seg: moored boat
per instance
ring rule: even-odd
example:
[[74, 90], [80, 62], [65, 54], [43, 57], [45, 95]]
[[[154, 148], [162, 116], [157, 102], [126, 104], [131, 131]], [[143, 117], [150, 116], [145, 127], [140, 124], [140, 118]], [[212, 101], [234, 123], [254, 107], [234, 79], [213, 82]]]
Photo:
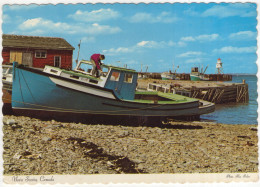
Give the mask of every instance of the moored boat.
[[202, 72], [203, 70], [200, 72], [198, 67], [193, 67], [191, 70], [190, 77], [191, 81], [209, 81], [209, 76], [206, 75], [205, 72], [206, 71], [207, 67], [205, 68], [204, 72]]
[[167, 72], [165, 72], [161, 73], [161, 76], [162, 80], [172, 80], [179, 79], [179, 77], [178, 79], [176, 75], [178, 74], [176, 72], [179, 67], [178, 65], [176, 69], [174, 69], [174, 63], [173, 66], [173, 70], [172, 71], [170, 70]]
[[163, 72], [161, 75], [162, 80], [175, 80], [176, 76], [176, 74], [169, 72]]
[[14, 66], [10, 65], [3, 64], [2, 67], [2, 88], [3, 96], [2, 94], [3, 108], [3, 113], [5, 114], [7, 112], [11, 111], [11, 104], [12, 88], [13, 74], [12, 76], [13, 71], [13, 67]]
[[215, 108], [213, 103], [208, 104], [203, 106], [199, 100], [175, 94], [156, 92], [136, 92], [137, 78], [137, 72], [134, 70], [102, 64], [103, 72], [100, 77], [92, 76], [92, 65], [91, 61], [81, 60], [73, 71], [64, 70], [56, 67], [46, 66], [43, 71], [19, 65], [18, 63], [14, 63], [13, 91], [12, 94], [12, 107], [15, 113], [25, 115], [30, 115], [44, 117], [51, 117], [62, 116], [66, 117], [96, 115], [100, 116], [145, 117], [157, 117], [164, 118], [169, 117], [192, 116], [198, 116], [202, 114], [213, 112]]

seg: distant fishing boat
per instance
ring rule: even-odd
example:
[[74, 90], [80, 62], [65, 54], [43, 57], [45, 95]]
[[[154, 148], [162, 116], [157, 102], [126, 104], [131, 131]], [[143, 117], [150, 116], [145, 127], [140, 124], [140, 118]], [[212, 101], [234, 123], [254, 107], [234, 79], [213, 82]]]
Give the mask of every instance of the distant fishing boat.
[[171, 72], [163, 72], [161, 75], [162, 80], [175, 80], [176, 76], [177, 75]]
[[175, 76], [177, 75], [176, 72], [179, 67], [178, 65], [176, 70], [175, 68], [174, 70], [174, 63], [173, 66], [173, 73], [170, 69], [168, 72], [165, 72], [161, 73], [161, 76], [162, 80], [174, 80], [178, 77]]
[[203, 72], [203, 67], [201, 71], [200, 72], [198, 67], [194, 67], [191, 69], [190, 78], [192, 81], [209, 81], [209, 77], [206, 75], [205, 74], [206, 70], [208, 66], [207, 66]]
[[58, 117], [56, 116], [70, 117], [79, 115], [86, 117], [89, 115], [100, 116], [109, 116], [138, 117], [142, 118], [157, 117], [163, 119], [167, 117], [197, 116], [215, 111], [215, 104], [207, 102], [202, 102], [196, 99], [169, 93], [143, 91], [145, 92], [136, 92], [137, 80], [138, 73], [135, 70], [102, 64], [103, 74], [99, 77], [92, 76], [93, 67], [90, 61], [83, 60], [77, 63], [75, 70], [70, 71], [46, 65], [43, 71], [36, 69], [22, 66], [15, 62], [13, 67], [14, 73], [13, 81], [12, 104], [13, 111], [17, 114], [45, 117]]

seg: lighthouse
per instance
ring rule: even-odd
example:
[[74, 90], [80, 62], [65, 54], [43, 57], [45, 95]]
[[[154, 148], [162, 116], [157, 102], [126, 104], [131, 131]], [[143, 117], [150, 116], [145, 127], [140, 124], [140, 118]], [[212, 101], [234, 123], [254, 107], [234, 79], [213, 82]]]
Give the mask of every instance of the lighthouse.
[[222, 63], [220, 58], [217, 59], [216, 68], [216, 74], [223, 74], [223, 69], [222, 64], [224, 63]]

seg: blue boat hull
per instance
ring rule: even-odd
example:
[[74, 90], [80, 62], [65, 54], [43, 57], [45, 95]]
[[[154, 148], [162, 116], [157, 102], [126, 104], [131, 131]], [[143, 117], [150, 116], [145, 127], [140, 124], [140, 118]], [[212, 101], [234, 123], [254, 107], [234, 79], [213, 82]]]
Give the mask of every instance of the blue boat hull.
[[[30, 69], [14, 67], [14, 74], [12, 98], [12, 109], [18, 114], [26, 115], [27, 114], [32, 114], [44, 116], [57, 115], [61, 116], [62, 115], [66, 117], [74, 115], [76, 116], [93, 115], [120, 116], [154, 116], [152, 117], [187, 116], [198, 115], [199, 102], [197, 101], [184, 103], [170, 104], [139, 103], [131, 101], [121, 100], [117, 98], [113, 99], [86, 93], [57, 85], [51, 80], [49, 74], [42, 72], [35, 72], [28, 70]], [[112, 92], [114, 91], [104, 89], [103, 92]], [[58, 79], [60, 77], [54, 77]], [[63, 81], [69, 81], [68, 79]]]

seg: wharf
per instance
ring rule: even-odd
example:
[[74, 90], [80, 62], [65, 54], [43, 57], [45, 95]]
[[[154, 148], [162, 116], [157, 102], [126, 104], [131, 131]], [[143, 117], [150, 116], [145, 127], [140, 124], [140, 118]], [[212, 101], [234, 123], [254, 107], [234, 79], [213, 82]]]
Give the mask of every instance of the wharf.
[[239, 103], [247, 103], [249, 99], [248, 86], [245, 82], [241, 83], [231, 83], [211, 81], [192, 81], [170, 80], [146, 79], [138, 79], [138, 85], [137, 89], [146, 90], [155, 90], [165, 92], [169, 92], [187, 96], [193, 98], [201, 99], [203, 100], [212, 102], [217, 104], [234, 102]]
[[[210, 81], [232, 81], [232, 75], [226, 74], [205, 74], [205, 76], [209, 78]], [[159, 79], [162, 79], [161, 74], [162, 73], [151, 73], [139, 72], [138, 75], [141, 78]], [[190, 80], [190, 74], [184, 73], [176, 73], [176, 78], [179, 80]]]

